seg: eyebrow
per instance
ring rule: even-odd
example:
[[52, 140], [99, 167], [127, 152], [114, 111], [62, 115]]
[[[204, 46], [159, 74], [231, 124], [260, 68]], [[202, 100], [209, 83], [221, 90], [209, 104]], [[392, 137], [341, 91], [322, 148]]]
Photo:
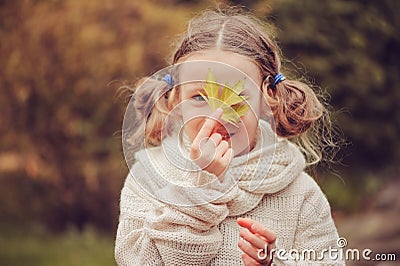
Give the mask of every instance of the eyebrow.
[[[194, 93], [199, 91], [203, 93], [205, 92], [203, 85], [204, 86], [206, 82], [207, 81], [193, 81], [189, 82], [181, 84], [181, 86], [185, 86], [185, 91], [187, 91], [189, 93]], [[249, 88], [245, 86], [243, 92], [240, 94], [244, 94], [248, 93], [249, 89]], [[221, 86], [225, 84], [219, 84]], [[234, 84], [230, 84], [231, 86]]]
[[205, 82], [197, 81], [199, 82], [193, 82], [182, 84], [180, 85], [184, 87], [186, 91], [191, 92], [200, 91], [198, 90], [204, 91], [203, 84], [204, 86]]

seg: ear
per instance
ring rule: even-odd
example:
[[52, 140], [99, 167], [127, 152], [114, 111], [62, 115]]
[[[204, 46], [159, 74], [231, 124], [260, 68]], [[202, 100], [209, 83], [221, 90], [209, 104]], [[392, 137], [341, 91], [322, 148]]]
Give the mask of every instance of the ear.
[[182, 112], [181, 105], [179, 104], [175, 105], [174, 106], [174, 112], [182, 118]]
[[174, 99], [172, 104], [175, 115], [180, 119], [183, 119], [181, 100], [181, 94], [180, 96], [179, 92], [175, 91]]

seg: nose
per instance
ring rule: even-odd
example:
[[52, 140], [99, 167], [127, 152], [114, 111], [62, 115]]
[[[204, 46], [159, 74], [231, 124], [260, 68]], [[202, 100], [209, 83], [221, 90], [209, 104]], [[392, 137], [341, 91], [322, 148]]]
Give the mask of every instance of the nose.
[[218, 119], [219, 127], [222, 131], [225, 131], [231, 133], [236, 133], [238, 131], [239, 127], [239, 125], [228, 122], [221, 118]]
[[223, 114], [218, 120], [219, 123], [225, 128], [229, 131], [233, 131], [234, 129], [238, 129], [239, 127], [238, 123], [234, 123], [228, 122], [224, 119], [223, 118]]

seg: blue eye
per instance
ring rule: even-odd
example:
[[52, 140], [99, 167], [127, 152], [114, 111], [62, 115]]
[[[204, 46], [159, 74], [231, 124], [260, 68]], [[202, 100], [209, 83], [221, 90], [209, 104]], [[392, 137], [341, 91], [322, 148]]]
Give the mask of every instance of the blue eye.
[[205, 101], [203, 97], [200, 95], [196, 95], [191, 98], [194, 99], [196, 101]]

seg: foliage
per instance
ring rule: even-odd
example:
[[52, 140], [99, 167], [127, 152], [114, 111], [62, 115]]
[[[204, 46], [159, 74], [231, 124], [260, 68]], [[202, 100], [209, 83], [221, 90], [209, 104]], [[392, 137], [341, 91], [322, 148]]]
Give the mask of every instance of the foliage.
[[209, 70], [206, 80], [206, 84], [204, 89], [206, 95], [199, 92], [202, 97], [209, 105], [213, 112], [219, 108], [223, 109], [223, 114], [221, 118], [230, 123], [234, 124], [239, 122], [241, 116], [245, 115], [249, 108], [245, 101], [246, 97], [239, 95], [244, 91], [244, 87], [245, 79], [241, 80], [235, 83], [232, 87], [227, 83], [222, 87], [222, 91], [220, 94], [220, 85], [216, 82], [216, 78], [214, 74]]
[[400, 2], [395, 0], [371, 1], [366, 0], [344, 1], [316, 1], [308, 0], [302, 1], [281, 0], [273, 2], [273, 12], [265, 15], [279, 28], [278, 38], [284, 55], [294, 63], [286, 61], [284, 65], [285, 71], [299, 77], [294, 68], [301, 68], [305, 74], [312, 78], [312, 82], [330, 94], [331, 103], [335, 110], [340, 110], [333, 115], [351, 145], [344, 147], [338, 158], [343, 158], [340, 177], [326, 174], [321, 183], [331, 200], [335, 209], [354, 211], [363, 207], [369, 202], [370, 195], [377, 192], [380, 186], [391, 177], [399, 175], [400, 145], [398, 138], [400, 134], [400, 91], [397, 87], [400, 82], [399, 70], [400, 50], [400, 39], [399, 35], [400, 21], [397, 11], [400, 7]]
[[396, 89], [400, 81], [399, 71], [400, 49], [400, 38], [398, 32], [400, 21], [396, 12], [400, 7], [400, 2], [391, 0], [377, 1], [358, 0], [354, 1], [314, 1], [310, 0], [300, 1], [283, 0], [274, 2], [275, 9], [272, 15], [274, 22], [281, 31], [279, 37], [284, 53], [288, 58], [302, 63], [310, 76], [314, 78], [314, 82], [328, 91], [331, 96], [331, 102], [336, 110], [342, 109], [341, 113], [337, 115], [337, 119], [345, 134], [352, 143], [351, 156], [345, 159], [345, 163], [354, 167], [362, 167], [367, 164], [370, 170], [378, 170], [389, 167], [394, 168], [400, 158], [400, 143], [397, 138], [400, 134], [400, 110], [398, 103], [400, 99], [400, 90]]
[[183, 26], [186, 20], [185, 13], [178, 8], [165, 9], [159, 4], [131, 2], [127, 0], [100, 4], [95, 1], [27, 1], [2, 1], [0, 12], [1, 21], [0, 26], [1, 51], [0, 64], [0, 106], [1, 110], [0, 137], [0, 189], [5, 200], [0, 200], [0, 218], [22, 223], [28, 219], [43, 222], [53, 229], [61, 230], [71, 223], [82, 229], [88, 222], [113, 232], [117, 222], [119, 193], [127, 170], [121, 150], [119, 132], [123, 117], [123, 104], [114, 102], [117, 89], [126, 79], [133, 80], [162, 66], [164, 57], [169, 51], [164, 42], [177, 33], [179, 25]]
[[[166, 65], [165, 60], [170, 54], [170, 40], [184, 30], [187, 19], [205, 7], [216, 6], [210, 2], [174, 0], [158, 1], [137, 1], [123, 0], [102, 2], [73, 0], [59, 1], [22, 0], [18, 1], [0, 1], [0, 186], [0, 220], [23, 225], [28, 223], [39, 222], [54, 230], [62, 230], [73, 224], [82, 231], [89, 223], [114, 234], [118, 215], [118, 198], [127, 170], [121, 150], [119, 134], [124, 112], [124, 104], [115, 102], [116, 90], [126, 82], [152, 73]], [[400, 36], [398, 32], [400, 20], [396, 13], [400, 6], [400, 2], [393, 0], [371, 1], [361, 0], [347, 1], [287, 0], [261, 1], [234, 1], [255, 10], [258, 16], [271, 20], [279, 29], [278, 40], [286, 57], [300, 67], [284, 61], [284, 72], [287, 77], [308, 75], [313, 82], [330, 93], [332, 104], [336, 110], [343, 109], [336, 117], [344, 133], [352, 143], [352, 149], [343, 151], [344, 163], [352, 166], [352, 172], [345, 174], [346, 189], [332, 181], [326, 181], [328, 196], [342, 209], [356, 210], [366, 196], [367, 191], [374, 192], [384, 178], [376, 173], [391, 173], [388, 169], [398, 170], [396, 165], [400, 158], [400, 147], [397, 138], [400, 134], [399, 85]]]

